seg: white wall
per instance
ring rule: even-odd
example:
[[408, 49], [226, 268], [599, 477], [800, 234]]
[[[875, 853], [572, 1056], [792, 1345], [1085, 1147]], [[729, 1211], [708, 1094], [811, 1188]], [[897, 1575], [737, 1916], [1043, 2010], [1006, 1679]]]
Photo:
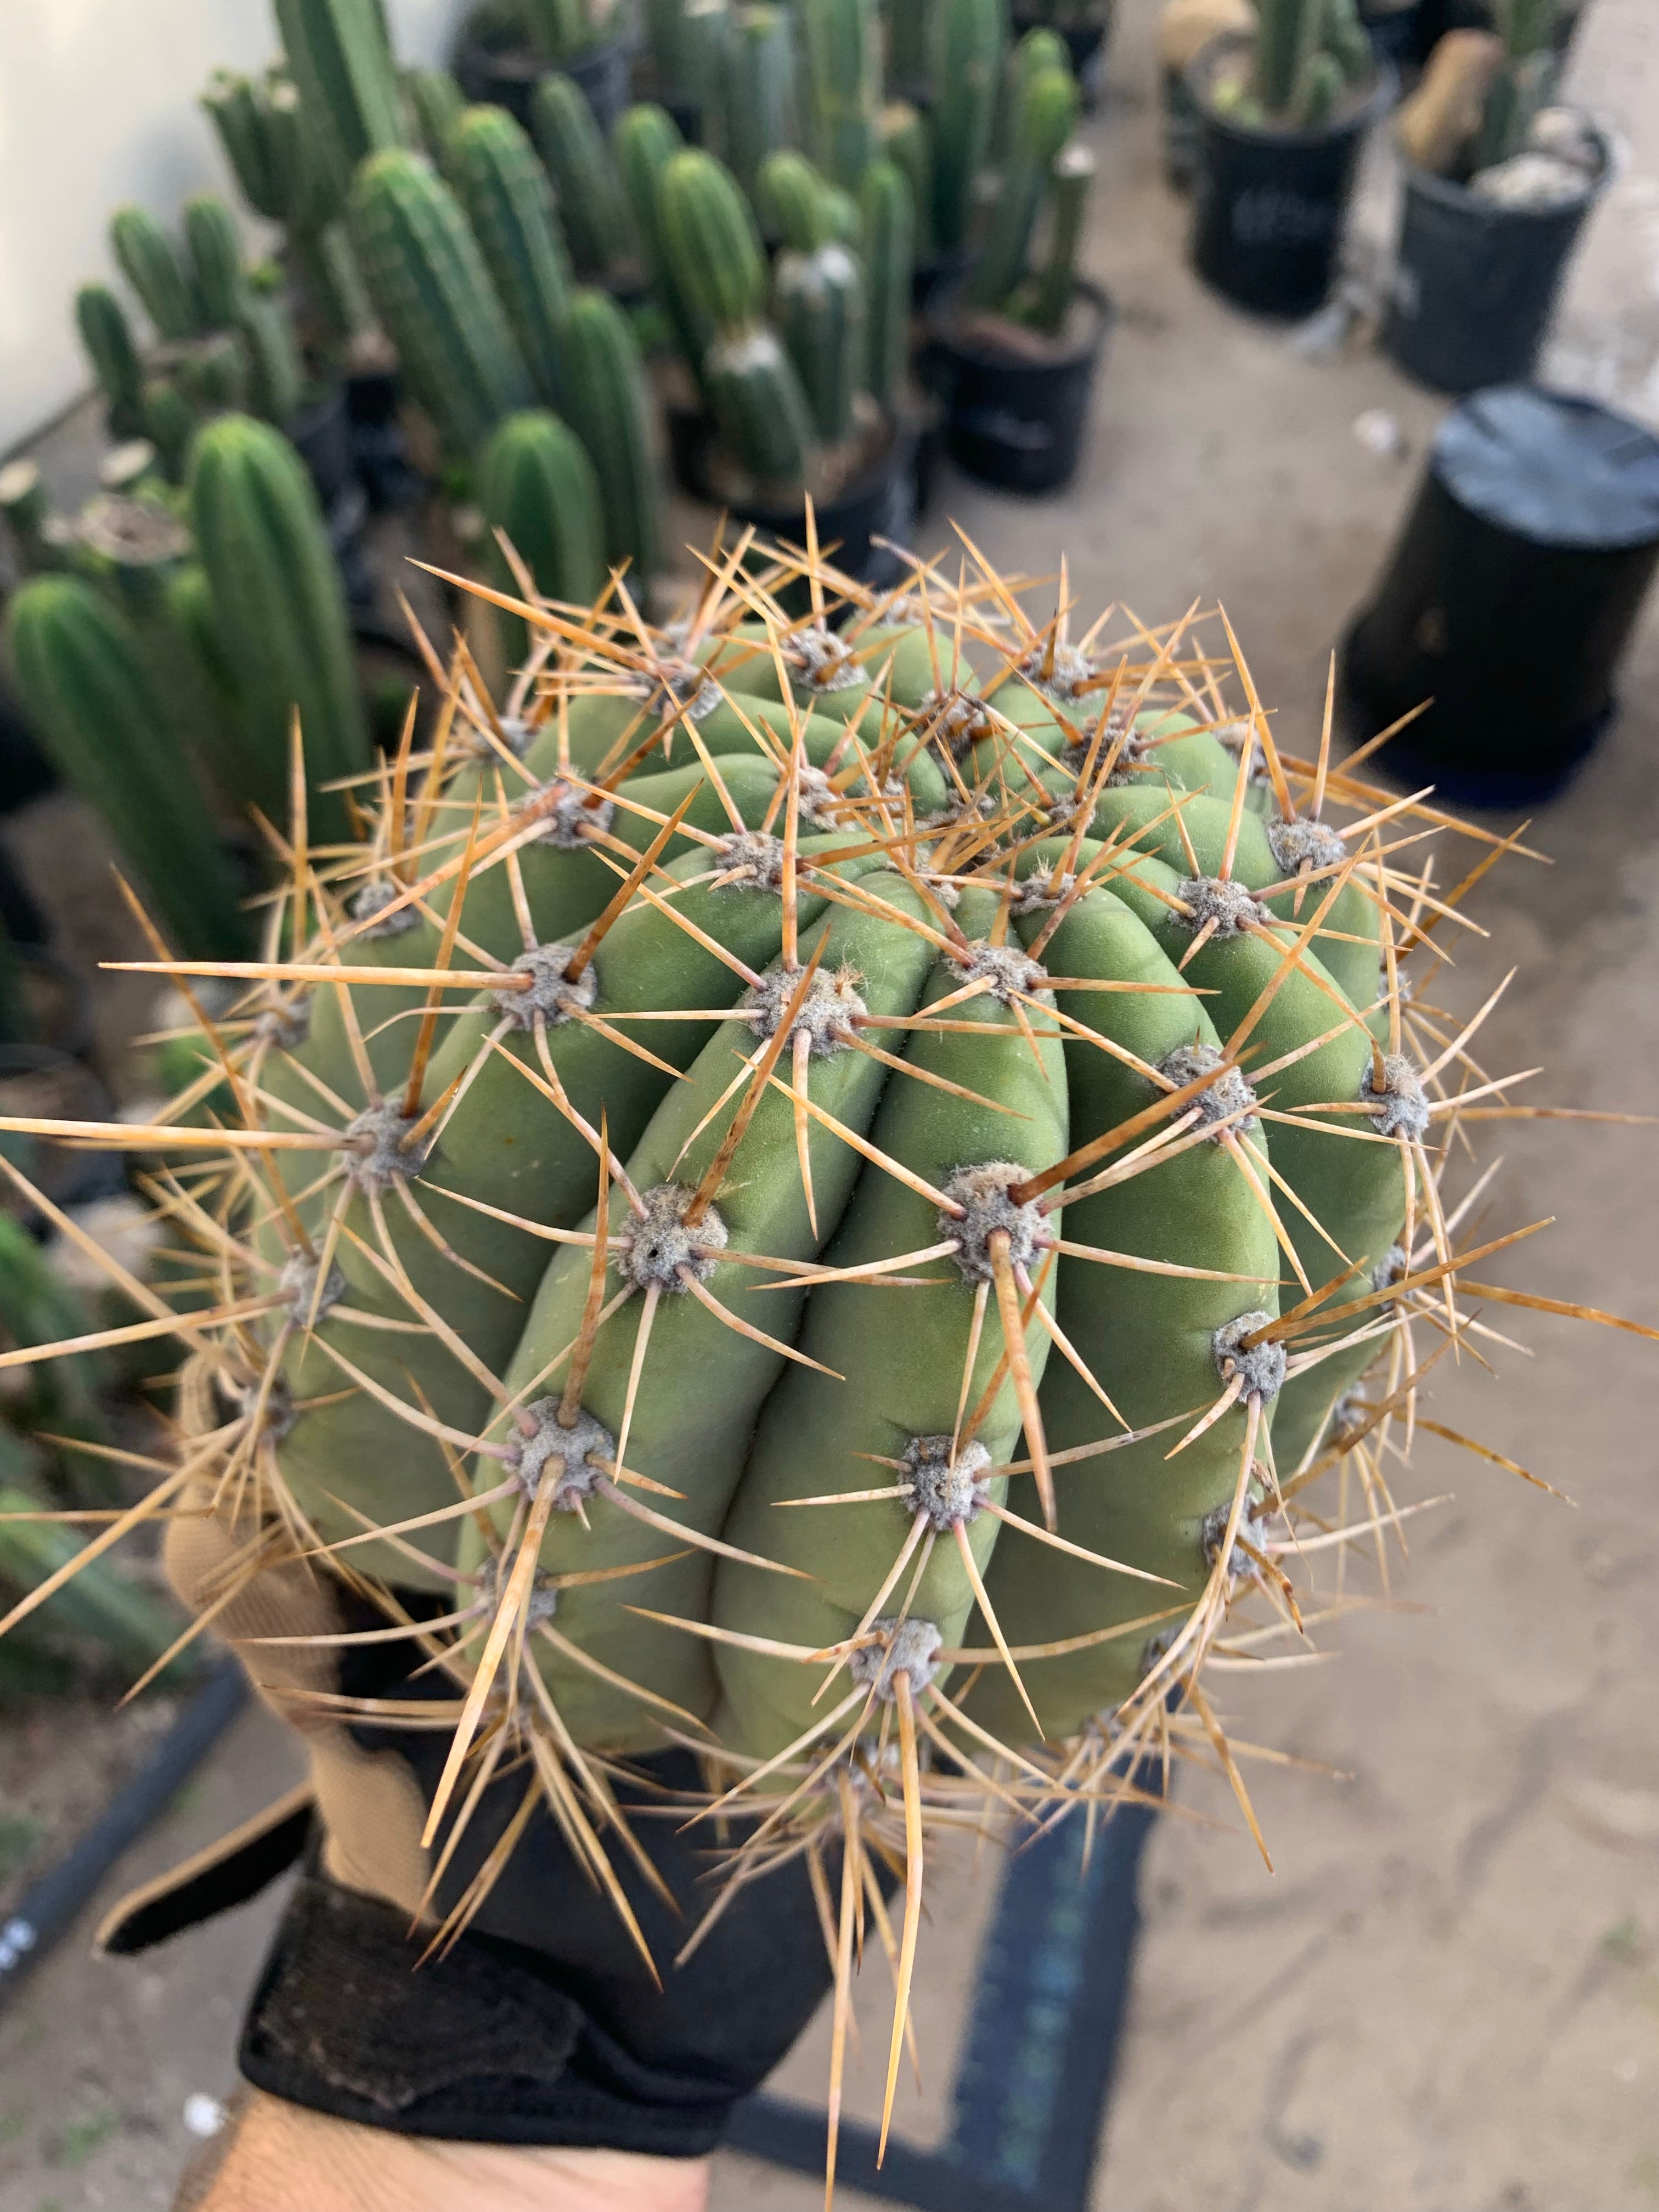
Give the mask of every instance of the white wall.
[[[0, 454], [56, 413], [89, 382], [72, 326], [72, 291], [86, 277], [112, 274], [104, 234], [110, 210], [125, 200], [141, 201], [166, 218], [191, 191], [229, 185], [212, 132], [195, 99], [216, 64], [252, 69], [270, 59], [277, 45], [270, 0], [0, 0]], [[410, 63], [442, 58], [462, 0], [390, 0], [400, 58]]]

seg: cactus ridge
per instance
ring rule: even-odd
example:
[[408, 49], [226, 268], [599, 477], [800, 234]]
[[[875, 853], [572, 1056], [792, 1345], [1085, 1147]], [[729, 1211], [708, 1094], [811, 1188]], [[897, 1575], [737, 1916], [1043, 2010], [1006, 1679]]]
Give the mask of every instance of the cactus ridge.
[[118, 435], [135, 435], [142, 420], [143, 368], [128, 318], [115, 294], [105, 284], [91, 283], [81, 286], [76, 295], [76, 321], [82, 345], [106, 403], [113, 431]]
[[514, 330], [541, 400], [556, 406], [561, 394], [557, 325], [568, 307], [574, 282], [568, 248], [555, 210], [552, 187], [526, 132], [501, 108], [482, 105], [466, 109], [453, 126], [447, 143], [446, 167]]
[[576, 292], [560, 328], [565, 415], [592, 461], [601, 494], [606, 556], [612, 563], [629, 564], [641, 577], [653, 574], [661, 559], [662, 489], [653, 437], [650, 399], [639, 349], [625, 315], [607, 293], [584, 287]]
[[366, 161], [353, 187], [349, 212], [351, 243], [368, 294], [398, 351], [411, 390], [437, 425], [447, 446], [457, 457], [470, 457], [501, 418], [532, 403], [529, 374], [479, 247], [454, 195], [420, 156], [392, 150]]
[[[1474, 1328], [1474, 1298], [1601, 1316], [1464, 1276], [1508, 1237], [1466, 1219], [1487, 1188], [1439, 1138], [1505, 1089], [1474, 1062], [1481, 1021], [1450, 1024], [1401, 977], [1407, 954], [1445, 988], [1436, 929], [1483, 869], [1454, 863], [1452, 898], [1431, 903], [1416, 833], [1501, 842], [1376, 789], [1317, 747], [1280, 750], [1229, 631], [1194, 615], [1155, 634], [1108, 616], [1074, 640], [1065, 563], [1052, 617], [975, 556], [954, 589], [919, 563], [905, 593], [877, 599], [821, 559], [810, 514], [806, 545], [733, 588], [722, 560], [684, 618], [657, 629], [621, 586], [520, 672], [499, 714], [457, 656], [438, 749], [422, 769], [406, 738], [365, 838], [309, 861], [288, 957], [243, 963], [232, 1057], [259, 1127], [131, 1130], [134, 1147], [187, 1146], [227, 1304], [179, 1317], [197, 1343], [183, 1403], [214, 1380], [216, 1410], [184, 1424], [242, 1540], [295, 1554], [347, 1540], [355, 1578], [394, 1619], [411, 1583], [447, 1601], [439, 1635], [459, 1712], [431, 1814], [467, 1820], [466, 1763], [486, 1715], [605, 1863], [608, 1763], [687, 1738], [705, 1747], [714, 1805], [767, 1814], [769, 1850], [873, 1852], [908, 1874], [902, 1961], [915, 1959], [926, 1854], [943, 1829], [1130, 1801], [1141, 1761], [1166, 1751], [1219, 1763], [1255, 1821], [1201, 1678], [1206, 1662], [1295, 1637], [1330, 1538], [1353, 1566], [1397, 1509], [1312, 1510], [1308, 1485], [1340, 1462], [1366, 1500], [1389, 1498], [1436, 1347]], [[65, 592], [112, 621], [88, 586], [45, 579], [19, 595]], [[777, 594], [804, 583], [813, 615], [787, 623]], [[892, 2064], [902, 2057], [909, 1966], [900, 1963]], [[246, 1231], [227, 1258], [213, 1187]], [[737, 1846], [733, 1880], [766, 1863]]]
[[131, 204], [118, 210], [110, 223], [110, 243], [118, 264], [142, 302], [159, 337], [166, 341], [179, 342], [196, 335], [201, 327], [197, 301], [181, 258], [163, 227], [148, 210]]
[[556, 72], [541, 79], [532, 100], [532, 125], [535, 142], [554, 184], [561, 219], [577, 272], [585, 278], [618, 270], [633, 258], [636, 247], [626, 196], [586, 98], [572, 78]]
[[304, 132], [336, 204], [343, 200], [358, 165], [372, 155], [409, 144], [408, 116], [392, 58], [385, 15], [374, 0], [275, 0], [275, 10], [283, 50], [302, 110]]
[[976, 182], [988, 150], [1007, 39], [1004, 0], [936, 0], [933, 18], [936, 93], [933, 124], [934, 191], [933, 228], [939, 251], [948, 255], [962, 250], [968, 241]]
[[915, 259], [915, 202], [909, 179], [902, 168], [889, 159], [876, 161], [866, 170], [860, 193], [866, 289], [866, 386], [877, 401], [891, 412], [902, 396], [907, 381], [912, 284]]
[[[511, 416], [499, 427], [479, 456], [477, 493], [488, 525], [505, 533], [544, 596], [583, 606], [601, 596], [605, 577], [605, 535], [599, 483], [585, 449], [572, 431], [555, 416], [542, 410]], [[512, 665], [528, 658], [532, 640], [520, 617], [504, 616], [506, 648]], [[491, 547], [492, 567], [498, 588], [511, 593], [518, 588], [510, 564], [497, 544]]]

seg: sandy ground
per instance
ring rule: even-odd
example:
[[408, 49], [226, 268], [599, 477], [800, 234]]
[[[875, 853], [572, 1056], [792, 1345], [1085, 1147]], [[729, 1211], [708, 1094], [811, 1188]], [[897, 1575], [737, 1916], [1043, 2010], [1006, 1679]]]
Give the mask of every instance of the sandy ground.
[[[1170, 1820], [1153, 1839], [1122, 2071], [1103, 2141], [1095, 2202], [1116, 2212], [1622, 2212], [1659, 2203], [1659, 1633], [1643, 1599], [1659, 1548], [1650, 1412], [1659, 1347], [1530, 1318], [1520, 1330], [1534, 1355], [1437, 1376], [1432, 1410], [1572, 1493], [1565, 1506], [1446, 1446], [1425, 1443], [1410, 1494], [1455, 1494], [1415, 1525], [1397, 1609], [1353, 1614], [1328, 1639], [1331, 1663], [1220, 1686], [1237, 1733], [1342, 1771], [1346, 1781], [1260, 1765], [1251, 1784], [1277, 1870], [1264, 1869], [1221, 1787], [1183, 1784], [1182, 1803], [1236, 1832]], [[1383, 560], [1443, 404], [1368, 354], [1317, 367], [1202, 295], [1181, 263], [1184, 213], [1157, 177], [1147, 0], [1125, 0], [1096, 131], [1104, 172], [1090, 258], [1121, 308], [1082, 474], [1064, 500], [1021, 506], [950, 478], [939, 502], [1007, 567], [1050, 569], [1063, 547], [1083, 601], [1126, 597], [1149, 619], [1175, 616], [1198, 593], [1223, 598], [1283, 732], [1310, 738], [1330, 647]], [[1534, 832], [1555, 866], [1511, 865], [1484, 889], [1475, 911], [1496, 937], [1459, 945], [1458, 1003], [1473, 1008], [1516, 960], [1522, 973], [1486, 1032], [1490, 1065], [1547, 1067], [1540, 1100], [1643, 1111], [1659, 1096], [1659, 600], [1635, 639], [1614, 734]], [[270, 1899], [135, 1966], [94, 1964], [71, 1937], [0, 2024], [0, 2212], [161, 2212], [188, 2147], [185, 2098], [228, 2091], [235, 2017], [275, 1910]], [[1659, 15], [1650, 0], [1590, 0], [1575, 88], [1627, 142], [1626, 168], [1595, 222], [1563, 308], [1549, 368], [1659, 420]], [[1653, 1138], [1642, 1131], [1516, 1123], [1503, 1136], [1505, 1221], [1559, 1217], [1527, 1259], [1529, 1283], [1659, 1324]], [[947, 1869], [924, 1941], [917, 2011], [927, 2087], [901, 2104], [905, 2131], [926, 2141], [939, 2126], [989, 1875], [965, 1863]], [[245, 1720], [174, 1815], [132, 1853], [123, 1883], [178, 1857], [283, 1786], [292, 1758], [271, 1723]], [[720, 2161], [715, 2212], [807, 2212], [822, 2191], [733, 2157]], [[825, 2042], [820, 2022], [778, 2077], [793, 2095], [820, 2095]], [[854, 2108], [870, 2111], [884, 2039], [876, 1972]], [[1406, 458], [1376, 459], [1352, 428], [1371, 408], [1400, 425]], [[1387, 225], [1388, 179], [1370, 177], [1363, 222]]]

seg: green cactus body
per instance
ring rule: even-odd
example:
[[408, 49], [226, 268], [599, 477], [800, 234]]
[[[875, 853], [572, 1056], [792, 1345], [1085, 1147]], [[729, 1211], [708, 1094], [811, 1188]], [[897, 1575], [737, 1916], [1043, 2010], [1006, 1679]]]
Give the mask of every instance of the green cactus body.
[[866, 279], [866, 386], [878, 402], [891, 413], [904, 392], [908, 373], [911, 292], [915, 258], [914, 196], [905, 172], [890, 160], [873, 162], [866, 173], [860, 194]]
[[196, 304], [198, 328], [209, 332], [229, 330], [237, 326], [247, 295], [240, 232], [229, 205], [216, 194], [199, 194], [185, 202], [183, 228], [189, 273]]
[[358, 166], [370, 155], [407, 145], [410, 133], [383, 15], [372, 0], [273, 0], [283, 51], [302, 106], [305, 131], [325, 178], [329, 197], [337, 203], [345, 197]]
[[774, 276], [773, 305], [775, 325], [806, 398], [817, 437], [827, 446], [839, 445], [853, 433], [855, 400], [863, 386], [866, 367], [866, 301], [864, 272], [857, 258], [841, 244], [830, 244], [809, 255], [787, 252], [779, 256]]
[[118, 264], [138, 296], [159, 337], [167, 341], [181, 341], [195, 335], [200, 325], [197, 302], [187, 275], [171, 239], [154, 216], [143, 208], [130, 204], [116, 211], [110, 226], [110, 243]]
[[165, 349], [158, 360], [198, 416], [247, 407], [251, 394], [251, 367], [248, 351], [239, 332], [223, 330]]
[[349, 222], [355, 256], [379, 317], [396, 345], [411, 391], [437, 426], [447, 449], [458, 458], [469, 458], [502, 417], [532, 403], [529, 375], [478, 246], [454, 196], [420, 156], [391, 150], [366, 161], [353, 188]]
[[1024, 276], [1032, 235], [1049, 185], [1053, 165], [1075, 125], [1079, 105], [1076, 84], [1068, 70], [1048, 70], [1032, 76], [1024, 85], [1013, 148], [1006, 164], [983, 255], [972, 283], [975, 299], [982, 306], [999, 308], [1009, 302]]
[[732, 79], [726, 137], [729, 162], [744, 189], [752, 195], [761, 166], [769, 155], [793, 143], [797, 134], [794, 34], [790, 9], [775, 4], [748, 7], [738, 20], [732, 46]]
[[876, 0], [801, 0], [800, 15], [816, 159], [831, 180], [852, 193], [857, 191], [866, 167], [879, 149], [878, 115], [881, 82], [880, 21]]
[[933, 137], [927, 119], [909, 103], [900, 101], [890, 103], [882, 113], [882, 140], [885, 158], [902, 172], [909, 184], [914, 212], [915, 260], [921, 263], [932, 259], [936, 251], [933, 225], [935, 188]]
[[433, 66], [405, 69], [401, 74], [402, 87], [412, 114], [420, 146], [434, 161], [444, 166], [450, 137], [466, 108], [466, 99], [452, 73]]
[[573, 278], [548, 177], [526, 133], [500, 107], [480, 106], [465, 109], [449, 136], [445, 166], [512, 325], [540, 398], [555, 406], [562, 396], [557, 328], [569, 305]]
[[908, 93], [927, 88], [933, 62], [932, 25], [934, 0], [884, 0], [883, 13], [885, 33], [885, 74], [889, 82]]
[[106, 401], [112, 431], [122, 438], [137, 435], [142, 421], [144, 373], [128, 319], [115, 294], [105, 284], [92, 283], [81, 286], [76, 295], [76, 322], [82, 343]]
[[603, 291], [578, 289], [560, 329], [565, 415], [593, 464], [601, 495], [607, 558], [613, 563], [629, 563], [635, 574], [649, 577], [660, 563], [662, 487], [653, 441], [650, 399], [637, 344], [622, 309]]
[[586, 0], [522, 0], [524, 16], [538, 49], [557, 65], [587, 52], [607, 34], [609, 9], [590, 8]]
[[1004, 0], [936, 0], [934, 31], [937, 57], [934, 76], [936, 98], [933, 120], [934, 190], [933, 228], [939, 252], [948, 255], [962, 251], [968, 242], [978, 176], [988, 150], [1007, 36]]
[[176, 484], [181, 479], [198, 421], [197, 409], [180, 385], [171, 374], [147, 377], [143, 390], [141, 416], [142, 434], [155, 447], [168, 479]]
[[[606, 572], [604, 523], [599, 481], [584, 447], [570, 428], [549, 412], [535, 412], [510, 416], [495, 433], [479, 457], [477, 487], [478, 501], [491, 530], [504, 532], [544, 596], [583, 605], [595, 602], [604, 589]], [[516, 667], [527, 657], [530, 640], [521, 617], [501, 616], [508, 665]], [[520, 587], [499, 545], [492, 544], [491, 561], [498, 589], [516, 595]]]
[[[135, 1677], [144, 1673], [179, 1641], [187, 1626], [179, 1614], [103, 1559], [94, 1559], [66, 1581], [39, 1609], [45, 1627], [98, 1646], [120, 1669]], [[38, 1587], [85, 1550], [88, 1540], [43, 1518], [40, 1499], [24, 1489], [0, 1486], [0, 1577], [12, 1588], [25, 1593]], [[189, 1672], [190, 1656], [183, 1654], [165, 1670], [167, 1676]]]
[[212, 592], [218, 629], [235, 669], [246, 741], [281, 818], [289, 771], [291, 725], [297, 711], [305, 747], [313, 830], [324, 839], [343, 835], [349, 819], [344, 797], [319, 788], [331, 780], [361, 775], [369, 767], [369, 753], [343, 598], [320, 508], [303, 465], [288, 442], [265, 424], [231, 415], [204, 428], [192, 451], [189, 493], [193, 526]]
[[75, 577], [42, 577], [26, 584], [12, 599], [6, 619], [6, 641], [17, 683], [34, 727], [64, 777], [106, 821], [123, 856], [137, 869], [173, 944], [182, 952], [234, 957], [250, 934], [222, 849], [170, 717], [151, 689], [131, 628], [93, 586]]
[[775, 234], [787, 248], [805, 255], [832, 241], [832, 217], [824, 179], [803, 155], [785, 149], [769, 157], [760, 171], [755, 200], [770, 234]]
[[535, 143], [552, 179], [561, 218], [576, 270], [585, 277], [617, 271], [635, 256], [636, 246], [623, 188], [587, 100], [573, 79], [556, 72], [544, 78], [536, 88], [532, 109]]
[[653, 289], [670, 323], [676, 345], [694, 377], [700, 377], [702, 362], [713, 331], [694, 310], [664, 244], [660, 211], [661, 179], [675, 155], [684, 150], [684, 139], [670, 115], [659, 106], [647, 103], [634, 105], [619, 118], [613, 136], [613, 154], [636, 231], [642, 246]]
[[213, 125], [244, 198], [256, 213], [272, 222], [285, 222], [290, 217], [289, 179], [274, 141], [268, 101], [268, 87], [239, 72], [222, 69], [214, 71], [200, 102]]
[[1092, 150], [1077, 141], [1063, 148], [1053, 164], [1050, 187], [1051, 220], [1047, 254], [1037, 275], [1030, 319], [1034, 326], [1054, 337], [1061, 333], [1076, 292], [1079, 257], [1097, 169]]
[[1324, 0], [1265, 0], [1259, 7], [1251, 78], [1251, 90], [1268, 115], [1283, 114], [1290, 106], [1308, 61], [1319, 49]]
[[252, 297], [245, 301], [237, 329], [248, 357], [252, 406], [262, 417], [280, 428], [288, 426], [299, 415], [303, 402], [305, 375], [291, 318], [285, 302], [280, 297]]
[[738, 87], [734, 75], [738, 66], [738, 30], [733, 9], [721, 0], [719, 4], [688, 7], [681, 40], [686, 64], [683, 94], [696, 106], [702, 144], [722, 159], [730, 159], [733, 133], [738, 125]]

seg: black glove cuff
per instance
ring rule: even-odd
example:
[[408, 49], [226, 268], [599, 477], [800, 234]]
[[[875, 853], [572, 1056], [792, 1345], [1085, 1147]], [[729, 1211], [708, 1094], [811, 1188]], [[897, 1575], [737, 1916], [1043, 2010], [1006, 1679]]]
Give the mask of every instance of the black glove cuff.
[[735, 2099], [711, 2082], [640, 2063], [595, 2025], [532, 1952], [471, 1933], [417, 1966], [422, 1947], [398, 1911], [309, 1874], [301, 1876], [261, 1974], [243, 2031], [239, 2063], [248, 2081], [277, 2098], [340, 2118], [406, 2135], [500, 2144], [608, 2148], [686, 2159], [707, 2154], [720, 2141]]

